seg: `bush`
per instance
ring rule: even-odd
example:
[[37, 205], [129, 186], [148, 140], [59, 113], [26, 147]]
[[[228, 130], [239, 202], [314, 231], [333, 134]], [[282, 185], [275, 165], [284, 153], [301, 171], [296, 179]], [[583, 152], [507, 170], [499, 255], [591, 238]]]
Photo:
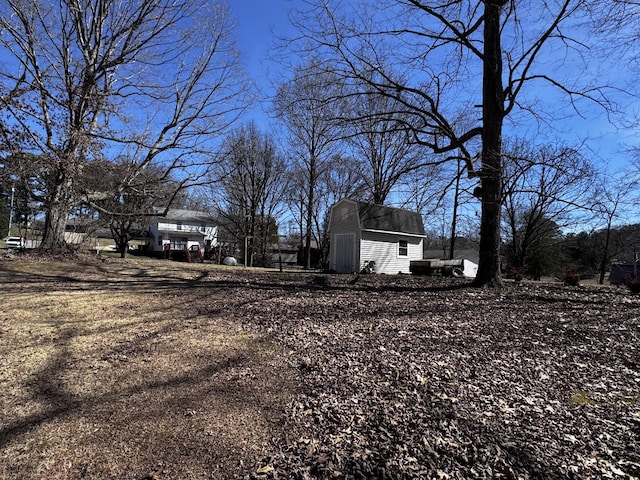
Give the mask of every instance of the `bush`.
[[564, 283], [565, 285], [574, 286], [578, 286], [580, 283], [581, 278], [579, 274], [574, 270], [568, 270], [565, 272]]
[[640, 279], [636, 277], [633, 277], [629, 274], [627, 274], [624, 281], [625, 284], [629, 289], [632, 293], [640, 293]]
[[521, 282], [523, 280], [524, 276], [524, 268], [522, 267], [511, 267], [509, 272], [509, 276], [517, 283]]

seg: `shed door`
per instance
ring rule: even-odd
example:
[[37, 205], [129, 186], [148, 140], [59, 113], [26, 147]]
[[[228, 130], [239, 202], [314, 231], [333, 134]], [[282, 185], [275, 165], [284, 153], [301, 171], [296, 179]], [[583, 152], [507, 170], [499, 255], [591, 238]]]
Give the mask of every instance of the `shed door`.
[[339, 273], [350, 273], [354, 271], [354, 252], [355, 234], [335, 234], [335, 270]]

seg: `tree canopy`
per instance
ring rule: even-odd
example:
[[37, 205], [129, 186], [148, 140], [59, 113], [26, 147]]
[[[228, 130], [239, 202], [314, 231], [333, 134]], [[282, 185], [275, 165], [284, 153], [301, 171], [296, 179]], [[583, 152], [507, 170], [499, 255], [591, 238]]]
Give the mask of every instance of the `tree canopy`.
[[88, 0], [65, 0], [54, 3], [36, 0], [22, 2], [0, 1], [0, 26], [4, 32], [0, 42], [0, 52], [6, 63], [0, 74], [4, 102], [1, 109], [2, 149], [9, 154], [28, 152], [41, 157], [48, 181], [43, 193], [46, 216], [42, 248], [52, 249], [64, 247], [64, 232], [68, 214], [86, 195], [78, 189], [78, 183], [90, 163], [126, 155], [135, 167], [116, 189], [124, 188], [152, 163], [168, 172], [181, 172], [182, 176], [193, 175], [192, 167], [205, 164], [202, 157], [211, 149], [206, 142], [225, 128], [242, 106], [244, 89], [231, 36], [231, 24], [226, 7], [201, 0], [102, 1]]

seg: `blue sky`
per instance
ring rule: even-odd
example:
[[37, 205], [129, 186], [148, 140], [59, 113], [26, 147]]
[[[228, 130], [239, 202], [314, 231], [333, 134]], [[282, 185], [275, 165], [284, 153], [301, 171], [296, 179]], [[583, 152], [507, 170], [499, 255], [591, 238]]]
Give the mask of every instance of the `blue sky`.
[[[305, 9], [305, 3], [301, 0], [229, 0], [231, 11], [237, 22], [236, 39], [249, 75], [262, 91], [262, 98], [268, 99], [273, 93], [272, 81], [277, 79], [281, 74], [279, 64], [269, 57], [273, 52], [277, 36], [295, 35], [289, 21], [289, 11], [296, 8]], [[601, 109], [587, 106], [581, 118], [568, 110], [569, 116], [559, 122], [554, 123], [551, 134], [549, 142], [561, 138], [572, 145], [579, 144], [585, 139], [592, 156], [601, 156], [601, 161], [615, 165], [623, 165], [626, 161], [626, 155], [623, 151], [629, 143], [637, 143], [635, 129], [619, 130], [608, 122], [605, 114]], [[245, 120], [255, 119], [261, 129], [268, 130], [268, 117], [258, 106], [248, 112]], [[518, 125], [511, 125], [506, 121], [505, 136], [517, 135]], [[551, 95], [542, 94], [542, 98], [554, 98], [559, 92], [549, 92]], [[532, 130], [525, 127], [523, 131]]]
[[236, 33], [239, 48], [252, 75], [264, 76], [263, 64], [269, 53], [273, 38], [273, 33], [288, 27], [288, 21], [287, 12], [291, 2], [287, 0], [232, 0], [230, 4], [232, 13], [237, 22]]
[[[267, 97], [273, 94], [272, 81], [278, 74], [278, 64], [270, 58], [277, 36], [291, 34], [291, 28], [288, 13], [293, 4], [292, 0], [229, 0], [231, 11], [237, 22], [236, 33], [237, 42], [249, 75], [260, 89], [262, 94]], [[249, 112], [256, 122], [267, 121], [265, 117], [257, 106]]]

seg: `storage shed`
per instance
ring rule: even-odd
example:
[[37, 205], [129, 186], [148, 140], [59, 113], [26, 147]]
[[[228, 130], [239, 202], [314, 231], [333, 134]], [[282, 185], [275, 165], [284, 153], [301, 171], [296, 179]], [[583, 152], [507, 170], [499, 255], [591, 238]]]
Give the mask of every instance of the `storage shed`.
[[331, 241], [330, 246], [329, 265], [330, 269], [339, 273], [356, 273], [364, 270], [387, 274], [410, 273], [410, 261], [423, 259], [423, 241], [425, 232], [421, 214], [407, 210], [346, 199], [343, 199], [332, 206], [329, 229]]

